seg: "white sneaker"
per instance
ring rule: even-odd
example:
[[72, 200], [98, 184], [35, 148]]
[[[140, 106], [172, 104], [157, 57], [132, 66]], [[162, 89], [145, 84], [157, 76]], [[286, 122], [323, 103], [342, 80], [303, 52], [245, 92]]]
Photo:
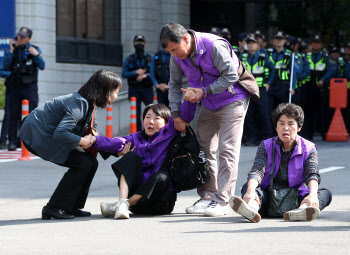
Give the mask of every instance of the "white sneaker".
[[230, 198], [229, 203], [231, 207], [234, 211], [247, 219], [252, 222], [258, 222], [261, 220], [261, 216], [260, 215], [254, 208], [247, 204], [244, 200], [239, 197], [235, 196], [234, 196]]
[[203, 214], [205, 210], [210, 202], [210, 200], [206, 200], [198, 199], [193, 205], [186, 208], [186, 213], [191, 214]]
[[116, 219], [129, 219], [129, 206], [130, 206], [127, 200], [128, 199], [122, 199], [117, 202], [115, 207], [116, 209], [114, 217]]
[[208, 205], [204, 212], [204, 215], [207, 216], [215, 217], [219, 216], [223, 216], [229, 213], [229, 206], [227, 205], [221, 205], [215, 201], [211, 201]]
[[320, 212], [319, 208], [310, 206], [306, 207], [300, 208], [285, 212], [283, 216], [283, 218], [287, 221], [310, 221], [315, 219], [319, 217], [320, 213]]
[[104, 217], [112, 217], [114, 216], [116, 211], [116, 207], [115, 207], [117, 203], [118, 202], [111, 203], [101, 202], [100, 205], [101, 212]]

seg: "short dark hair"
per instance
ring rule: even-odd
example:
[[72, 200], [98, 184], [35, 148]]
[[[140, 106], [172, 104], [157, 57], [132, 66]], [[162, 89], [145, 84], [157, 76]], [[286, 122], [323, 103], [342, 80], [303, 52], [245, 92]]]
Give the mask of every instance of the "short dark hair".
[[292, 103], [282, 103], [276, 107], [272, 113], [272, 121], [275, 128], [277, 128], [277, 123], [282, 115], [285, 115], [290, 118], [294, 118], [300, 128], [303, 126], [304, 120], [304, 113], [301, 107]]
[[163, 104], [151, 104], [147, 105], [143, 112], [143, 121], [145, 118], [147, 113], [151, 108], [155, 114], [161, 117], [165, 120], [165, 123], [169, 123], [168, 122], [171, 116], [171, 113], [168, 107]]
[[120, 90], [122, 87], [122, 82], [119, 76], [113, 72], [106, 70], [102, 69], [95, 72], [85, 84], [79, 89], [78, 93], [83, 97], [88, 100], [90, 104], [96, 103], [96, 107], [105, 108], [109, 102], [109, 98], [108, 97], [110, 93], [119, 88]]
[[160, 38], [161, 46], [165, 49], [168, 45], [169, 41], [176, 43], [180, 43], [183, 35], [188, 34], [188, 32], [181, 24], [175, 23], [169, 23], [165, 25], [164, 25], [162, 29], [160, 34]]

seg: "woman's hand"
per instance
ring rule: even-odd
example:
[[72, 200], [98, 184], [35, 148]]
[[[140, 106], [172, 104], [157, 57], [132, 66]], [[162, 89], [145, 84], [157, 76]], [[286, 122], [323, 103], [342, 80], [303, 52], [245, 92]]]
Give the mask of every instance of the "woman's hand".
[[319, 200], [317, 194], [316, 196], [311, 194], [310, 194], [304, 198], [301, 203], [302, 206], [305, 203], [307, 203], [308, 206], [311, 206], [319, 208]]
[[244, 196], [243, 199], [247, 204], [249, 204], [253, 201], [255, 200], [259, 205], [259, 200], [257, 195], [255, 191], [256, 190], [247, 190], [247, 191]]
[[79, 144], [83, 149], [88, 149], [93, 143], [91, 142], [94, 137], [96, 140], [96, 137], [95, 137], [90, 134], [88, 135], [87, 135], [83, 137], [82, 136], [80, 141]]
[[130, 151], [133, 151], [135, 150], [133, 149], [137, 148], [135, 146], [130, 150], [131, 144], [131, 142], [130, 142], [125, 145], [123, 150], [117, 153], [118, 156], [123, 156]]

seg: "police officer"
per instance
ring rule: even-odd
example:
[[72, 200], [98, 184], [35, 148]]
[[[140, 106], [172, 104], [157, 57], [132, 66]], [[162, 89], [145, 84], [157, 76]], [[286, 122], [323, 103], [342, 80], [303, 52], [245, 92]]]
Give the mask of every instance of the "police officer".
[[31, 111], [37, 107], [38, 103], [38, 69], [44, 70], [45, 64], [41, 51], [38, 47], [30, 43], [33, 33], [31, 29], [27, 27], [21, 27], [16, 37], [16, 40], [10, 40], [10, 51], [5, 54], [3, 61], [4, 69], [11, 72], [10, 76], [8, 78], [8, 83], [10, 103], [10, 115], [9, 138], [8, 150], [16, 150], [16, 148], [20, 146], [20, 141], [17, 136], [17, 131], [21, 117], [21, 101], [25, 99], [29, 100], [29, 111]]
[[[258, 84], [260, 92], [260, 99], [256, 101], [251, 101], [246, 115], [245, 122], [246, 126], [245, 127], [246, 137], [245, 146], [255, 146], [262, 140], [272, 137], [272, 129], [268, 105], [268, 99], [266, 90], [266, 86], [271, 84], [274, 74], [275, 68], [268, 55], [259, 51], [260, 48], [257, 37], [253, 34], [249, 34], [246, 40], [247, 40], [248, 53], [241, 54], [241, 61], [246, 65], [248, 70], [253, 74]], [[269, 68], [269, 75], [266, 79], [265, 72], [265, 68]]]
[[257, 38], [259, 43], [260, 51], [261, 52], [266, 54], [266, 49], [264, 48], [265, 46], [264, 41], [266, 41], [265, 35], [263, 34], [261, 30], [256, 30], [254, 33], [256, 37]]
[[[294, 94], [295, 87], [296, 81], [296, 71], [294, 67], [293, 73], [291, 73], [292, 53], [290, 50], [285, 49], [286, 37], [285, 33], [282, 31], [278, 31], [273, 35], [272, 40], [274, 47], [273, 49], [267, 49], [270, 59], [275, 66], [275, 70], [273, 80], [270, 86], [266, 87], [268, 92], [270, 112], [281, 103], [287, 103], [289, 100], [289, 93]], [[291, 76], [293, 76], [292, 83], [292, 89], [290, 92], [290, 82]]]
[[164, 50], [161, 50], [156, 53], [152, 59], [152, 61], [150, 69], [150, 77], [156, 89], [158, 103], [161, 103], [169, 107], [168, 92], [169, 88], [168, 85], [170, 73], [169, 70], [170, 56], [172, 55], [168, 52]]
[[302, 54], [298, 52], [298, 48], [296, 46], [298, 43], [297, 38], [290, 35], [286, 37], [287, 41], [285, 45], [285, 48], [293, 52], [295, 57], [294, 66], [295, 72], [296, 70], [296, 75], [295, 79], [297, 79], [294, 96], [292, 98], [292, 102], [296, 104], [301, 106], [302, 90], [302, 80], [306, 78], [309, 75], [310, 71], [309, 65], [306, 59], [305, 66]]
[[[0, 145], [0, 149], [6, 149], [7, 147], [8, 132], [9, 128], [10, 116], [10, 105], [9, 94], [9, 90], [6, 86], [5, 98], [5, 102], [4, 115], [2, 122], [1, 129]], [[8, 83], [6, 78], [8, 78], [10, 74], [10, 72], [6, 71], [3, 70], [3, 64], [4, 63], [0, 62], [0, 76], [1, 78], [5, 78], [5, 87]]]
[[327, 131], [330, 111], [329, 110], [329, 81], [336, 76], [337, 69], [336, 64], [331, 62], [329, 56], [322, 50], [323, 46], [323, 37], [317, 34], [313, 36], [311, 46], [313, 51], [307, 54], [307, 58], [310, 64], [310, 80], [305, 85], [305, 94], [307, 102], [304, 111], [305, 116], [303, 136], [308, 140], [312, 140], [316, 127], [319, 127], [323, 139], [325, 139], [325, 135]]
[[238, 43], [238, 47], [236, 46], [232, 46], [232, 47], [238, 58], [240, 58], [240, 55], [243, 53], [247, 52], [248, 48], [247, 47], [246, 36], [247, 38], [247, 33], [239, 33], [237, 37]]
[[225, 39], [231, 44], [232, 44], [231, 39], [232, 39], [230, 30], [226, 27], [223, 27], [221, 30], [221, 36]]
[[153, 103], [153, 84], [151, 80], [149, 75], [152, 58], [149, 54], [145, 53], [145, 49], [146, 43], [144, 35], [139, 34], [134, 37], [133, 44], [135, 49], [135, 53], [127, 57], [124, 62], [122, 72], [122, 77], [127, 79], [128, 83], [128, 93], [129, 101], [131, 97], [136, 97], [137, 113], [137, 130], [141, 131], [142, 129], [140, 117], [141, 113], [141, 101], [146, 105]]

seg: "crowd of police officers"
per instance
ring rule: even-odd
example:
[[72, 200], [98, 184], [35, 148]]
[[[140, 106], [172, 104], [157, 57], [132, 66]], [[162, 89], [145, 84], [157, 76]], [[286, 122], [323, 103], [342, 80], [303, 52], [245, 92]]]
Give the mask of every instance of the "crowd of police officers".
[[[280, 31], [274, 32], [270, 42], [259, 29], [252, 33], [239, 33], [237, 40], [237, 46], [231, 46], [239, 58], [255, 76], [260, 89], [261, 98], [257, 101], [251, 100], [245, 122], [244, 144], [248, 146], [257, 145], [260, 141], [272, 136], [275, 131], [271, 125], [270, 116], [273, 109], [280, 103], [289, 101], [290, 93], [292, 102], [299, 105], [304, 109], [305, 121], [300, 135], [309, 140], [313, 140], [315, 132], [319, 132], [324, 140], [335, 110], [329, 107], [329, 97], [330, 79], [335, 78], [344, 78], [348, 80], [348, 101], [347, 108], [342, 110], [343, 117], [348, 131], [350, 131], [350, 109], [349, 105], [350, 99], [350, 43], [337, 47], [334, 43], [324, 48], [322, 35], [315, 34], [310, 40], [295, 37]], [[213, 27], [209, 32], [220, 36], [232, 43], [230, 31], [226, 28]], [[268, 48], [269, 42], [272, 47]]]

